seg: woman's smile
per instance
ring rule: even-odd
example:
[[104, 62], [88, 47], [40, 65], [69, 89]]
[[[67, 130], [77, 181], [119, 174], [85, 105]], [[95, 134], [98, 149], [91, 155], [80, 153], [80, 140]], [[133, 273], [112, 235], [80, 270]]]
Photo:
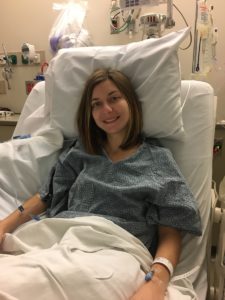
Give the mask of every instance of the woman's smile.
[[127, 101], [115, 85], [111, 80], [105, 80], [96, 86], [93, 91], [91, 104], [92, 106], [92, 115], [96, 125], [104, 131], [108, 137], [113, 135], [119, 135], [122, 140], [125, 135], [130, 117], [130, 112], [129, 107]]
[[114, 118], [104, 120], [103, 122], [107, 123], [105, 124], [110, 124], [116, 122], [119, 118], [119, 116]]

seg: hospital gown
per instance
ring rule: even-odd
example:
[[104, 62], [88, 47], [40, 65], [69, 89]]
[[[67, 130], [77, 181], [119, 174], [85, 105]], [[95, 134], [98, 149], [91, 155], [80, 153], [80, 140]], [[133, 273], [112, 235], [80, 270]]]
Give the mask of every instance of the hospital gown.
[[201, 235], [201, 227], [199, 215], [195, 200], [173, 158], [169, 150], [160, 146], [156, 139], [145, 138], [136, 153], [121, 161], [113, 162], [109, 159], [104, 151], [99, 155], [91, 155], [85, 152], [79, 139], [74, 140], [72, 144], [61, 154], [57, 163], [52, 170], [46, 183], [40, 190], [40, 196], [47, 204], [47, 215], [50, 217], [71, 218], [79, 216], [101, 216], [112, 221], [140, 239], [151, 252], [155, 250], [157, 239], [157, 225], [170, 226], [197, 235]]

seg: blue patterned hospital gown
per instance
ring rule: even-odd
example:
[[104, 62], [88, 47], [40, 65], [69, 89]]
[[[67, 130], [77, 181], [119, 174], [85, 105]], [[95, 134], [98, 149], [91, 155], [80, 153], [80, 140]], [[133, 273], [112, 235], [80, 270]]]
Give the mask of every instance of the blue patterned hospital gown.
[[138, 238], [152, 251], [155, 246], [157, 239], [157, 224], [171, 226], [197, 235], [201, 234], [200, 218], [196, 205], [195, 200], [177, 166], [169, 150], [160, 146], [155, 139], [146, 138], [136, 153], [125, 159], [117, 162], [113, 162], [103, 153], [100, 155], [90, 155], [85, 152], [79, 140], [75, 140], [67, 149], [63, 151], [57, 163], [52, 170], [46, 184], [41, 188], [40, 193], [42, 200], [47, 202], [47, 213], [49, 217], [56, 217], [69, 218], [79, 216], [83, 216], [96, 215], [105, 217], [128, 231]]

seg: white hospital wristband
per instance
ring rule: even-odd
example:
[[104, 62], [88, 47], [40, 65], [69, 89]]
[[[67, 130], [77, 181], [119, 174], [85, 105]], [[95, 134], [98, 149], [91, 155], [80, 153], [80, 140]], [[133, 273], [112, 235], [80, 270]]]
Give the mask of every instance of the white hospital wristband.
[[152, 266], [157, 263], [162, 265], [165, 266], [168, 271], [170, 275], [171, 278], [173, 275], [174, 269], [172, 264], [167, 258], [163, 257], [158, 257], [154, 259], [152, 263]]

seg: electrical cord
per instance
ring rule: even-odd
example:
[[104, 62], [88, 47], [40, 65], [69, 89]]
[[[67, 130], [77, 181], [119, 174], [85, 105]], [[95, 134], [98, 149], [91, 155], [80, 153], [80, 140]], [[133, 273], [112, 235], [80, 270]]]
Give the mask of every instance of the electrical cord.
[[[177, 6], [173, 3], [173, 5], [178, 12], [181, 16], [187, 27], [189, 27], [189, 25], [186, 19], [183, 14]], [[189, 44], [184, 48], [180, 48], [182, 47], [178, 48], [182, 50], [187, 50], [192, 44], [192, 33], [190, 30], [190, 39]]]
[[199, 43], [198, 55], [197, 60], [196, 71], [199, 72], [200, 68], [200, 59], [201, 45], [202, 39], [200, 36]]

